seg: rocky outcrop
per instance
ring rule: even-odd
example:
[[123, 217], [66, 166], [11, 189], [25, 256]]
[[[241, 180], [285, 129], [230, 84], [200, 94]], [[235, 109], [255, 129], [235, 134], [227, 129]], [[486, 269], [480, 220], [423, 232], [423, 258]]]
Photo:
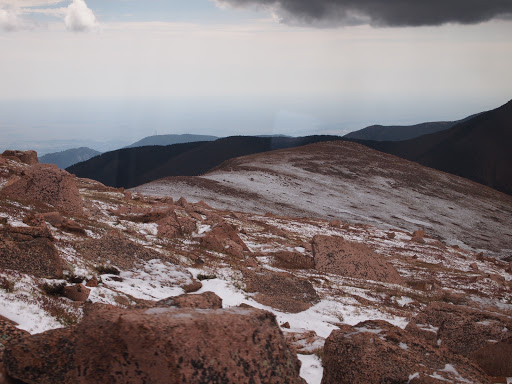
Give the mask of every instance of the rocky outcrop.
[[326, 341], [324, 348], [324, 356], [323, 360], [324, 372], [322, 384], [412, 383], [439, 383], [443, 382], [458, 383], [478, 383], [485, 384], [490, 382], [486, 375], [466, 358], [453, 353], [447, 349], [435, 347], [403, 330], [384, 321], [365, 321], [354, 326], [344, 325], [338, 330], [333, 331]]
[[378, 254], [362, 243], [356, 243], [347, 241], [340, 237], [332, 236], [316, 235], [312, 240], [314, 262], [317, 270], [324, 272], [337, 274], [342, 276], [396, 284], [402, 284], [403, 280], [396, 270], [391, 264], [387, 262], [383, 256]]
[[295, 313], [301, 312], [309, 308], [320, 301], [319, 296], [309, 281], [297, 277], [288, 273], [278, 273], [268, 270], [257, 272], [247, 270], [244, 274], [247, 292], [254, 293], [258, 293], [253, 298], [260, 303], [286, 312]]
[[274, 315], [262, 310], [238, 308], [211, 310], [156, 308], [136, 310], [101, 308], [94, 311], [88, 311], [81, 323], [71, 328], [53, 330], [26, 338], [20, 343], [7, 347], [5, 354], [5, 365], [9, 375], [28, 384], [66, 383], [184, 383], [305, 383], [299, 376], [300, 363], [288, 347], [276, 323]]
[[226, 222], [222, 222], [216, 226], [202, 238], [200, 242], [203, 247], [213, 251], [226, 253], [235, 257], [243, 257], [244, 252], [250, 253], [250, 251], [246, 244], [240, 239], [236, 227]]
[[[478, 363], [492, 376], [501, 376], [502, 368], [493, 371], [494, 365], [489, 363], [489, 356], [498, 356], [509, 347], [506, 346], [512, 335], [512, 319], [508, 317], [494, 313], [440, 302], [434, 302], [413, 318], [405, 329], [411, 333], [428, 341], [433, 345], [441, 345], [456, 353], [472, 358]], [[500, 359], [502, 365], [506, 360]]]
[[0, 193], [8, 197], [19, 200], [29, 202], [38, 202], [48, 204], [68, 214], [79, 215], [83, 213], [83, 204], [76, 181], [76, 178], [67, 172], [59, 169], [56, 166], [47, 164], [36, 164], [26, 170], [20, 178], [3, 188]]
[[2, 157], [21, 162], [30, 165], [38, 164], [39, 163], [38, 159], [37, 152], [32, 150], [25, 151], [15, 150], [6, 150], [2, 153]]
[[47, 278], [59, 278], [63, 276], [63, 271], [66, 267], [66, 265], [59, 255], [52, 238], [51, 234], [46, 226], [32, 227], [7, 227], [0, 228], [0, 268], [13, 270], [38, 277]]

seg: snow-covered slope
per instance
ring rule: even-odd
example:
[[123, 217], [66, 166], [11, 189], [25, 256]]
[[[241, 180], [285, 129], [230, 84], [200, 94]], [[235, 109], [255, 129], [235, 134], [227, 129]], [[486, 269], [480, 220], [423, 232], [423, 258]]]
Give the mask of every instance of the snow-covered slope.
[[465, 244], [475, 249], [483, 249], [502, 255], [512, 254], [512, 197], [459, 177], [434, 170], [354, 143], [342, 142], [330, 142], [242, 157], [228, 161], [216, 169], [200, 177], [185, 177], [165, 178], [138, 187], [133, 190], [150, 195], [167, 195], [205, 201], [215, 207], [260, 213], [270, 212], [288, 216], [302, 216], [341, 220], [356, 223], [369, 223], [386, 228], [397, 226], [409, 230], [423, 228], [429, 233], [452, 244]]

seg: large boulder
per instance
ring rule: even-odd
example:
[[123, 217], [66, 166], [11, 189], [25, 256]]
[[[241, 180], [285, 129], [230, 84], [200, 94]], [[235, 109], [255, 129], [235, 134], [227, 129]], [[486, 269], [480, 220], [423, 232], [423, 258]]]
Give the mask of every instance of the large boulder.
[[83, 321], [73, 328], [59, 329], [25, 338], [22, 342], [8, 347], [5, 352], [5, 365], [9, 375], [28, 384], [65, 383], [73, 384], [104, 383], [206, 383], [305, 383], [299, 376], [300, 363], [288, 347], [276, 323], [274, 315], [262, 310], [238, 308], [210, 310], [159, 308], [125, 310], [114, 308], [101, 308], [86, 313]]
[[50, 164], [35, 164], [26, 170], [20, 178], [3, 188], [0, 193], [8, 197], [28, 202], [41, 202], [52, 206], [66, 213], [74, 215], [79, 215], [83, 213], [83, 204], [76, 181], [75, 177], [67, 172], [56, 167]]
[[270, 270], [265, 270], [257, 272], [249, 270], [243, 272], [245, 280], [246, 291], [252, 293], [256, 293], [253, 299], [260, 303], [285, 312], [296, 313], [301, 312], [308, 309], [320, 301], [318, 294], [310, 282], [304, 279], [292, 275], [294, 274], [274, 272]]
[[63, 276], [63, 270], [66, 269], [66, 264], [59, 255], [47, 226], [33, 227], [6, 227], [0, 228], [0, 268], [13, 270], [24, 273], [43, 278], [59, 278]]
[[407, 331], [436, 345], [442, 345], [454, 352], [471, 358], [479, 364], [490, 376], [502, 376], [503, 364], [509, 364], [509, 371], [512, 376], [512, 361], [499, 358], [501, 367], [493, 371], [494, 364], [490, 364], [488, 359], [491, 355], [500, 356], [503, 350], [511, 347], [507, 345], [512, 335], [512, 318], [492, 312], [440, 302], [433, 302], [414, 317], [406, 327]]
[[38, 159], [37, 152], [32, 150], [25, 151], [15, 150], [5, 150], [2, 154], [3, 158], [7, 158], [24, 163], [30, 165], [38, 164], [39, 163]]
[[4, 366], [3, 359], [3, 355], [5, 347], [10, 344], [17, 342], [25, 337], [30, 335], [28, 332], [21, 330], [16, 327], [17, 324], [5, 318], [0, 315], [0, 384], [15, 384], [13, 380], [8, 377]]
[[378, 254], [363, 244], [347, 241], [341, 237], [335, 236], [316, 235], [313, 239], [312, 243], [314, 260], [316, 269], [323, 272], [337, 274], [342, 276], [395, 284], [402, 284], [403, 280], [396, 270], [382, 255]]
[[508, 337], [507, 339], [496, 343], [490, 343], [475, 352], [471, 353], [471, 358], [486, 372], [491, 376], [500, 377], [512, 377], [512, 337]]
[[223, 222], [216, 226], [203, 237], [202, 237], [200, 242], [202, 246], [210, 250], [226, 253], [235, 257], [241, 258], [245, 252], [250, 253], [250, 250], [240, 237], [239, 237], [237, 228], [229, 223]]
[[354, 326], [344, 325], [338, 330], [333, 331], [325, 342], [323, 359], [324, 373], [321, 384], [346, 384], [391, 383], [403, 384], [414, 383], [440, 383], [444, 382], [457, 383], [490, 383], [489, 379], [480, 369], [464, 356], [455, 354], [443, 347], [435, 347], [403, 330], [384, 321], [365, 321]]

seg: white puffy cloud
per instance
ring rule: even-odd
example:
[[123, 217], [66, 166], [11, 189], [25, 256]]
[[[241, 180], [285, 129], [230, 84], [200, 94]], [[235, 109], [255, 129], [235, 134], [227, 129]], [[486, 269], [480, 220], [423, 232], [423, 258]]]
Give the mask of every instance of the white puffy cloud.
[[[75, 32], [95, 30], [99, 25], [98, 21], [94, 13], [87, 5], [84, 0], [0, 0], [0, 30], [10, 31], [33, 28], [39, 24], [31, 16], [37, 14], [56, 17], [64, 20], [67, 29]], [[66, 3], [70, 4], [66, 7], [56, 7], [54, 6]]]
[[68, 6], [65, 18], [66, 27], [70, 30], [77, 32], [88, 31], [97, 29], [99, 25], [98, 21], [92, 10], [88, 7], [84, 0], [73, 0], [73, 2]]

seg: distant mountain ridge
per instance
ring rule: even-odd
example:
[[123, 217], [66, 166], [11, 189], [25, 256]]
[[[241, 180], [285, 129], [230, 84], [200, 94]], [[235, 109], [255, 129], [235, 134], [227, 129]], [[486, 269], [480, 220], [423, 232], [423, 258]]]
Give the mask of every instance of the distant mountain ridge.
[[457, 121], [450, 121], [428, 122], [413, 125], [401, 126], [395, 126], [373, 125], [357, 131], [351, 132], [344, 136], [343, 138], [378, 141], [402, 141], [411, 139], [425, 135], [449, 129], [460, 123], [468, 120], [478, 115], [476, 114]]
[[227, 160], [237, 157], [279, 149], [290, 148], [325, 141], [342, 140], [339, 136], [279, 137], [232, 136], [209, 142], [193, 142], [163, 146], [147, 146], [123, 149], [106, 153], [82, 163], [69, 167], [68, 171], [80, 177], [90, 178], [99, 181], [108, 186], [129, 188], [168, 176], [194, 176], [202, 174], [212, 169]]
[[458, 124], [447, 130], [400, 142], [385, 142], [354, 140], [369, 147], [413, 161], [417, 162], [423, 165], [466, 178], [491, 187], [512, 196], [512, 100], [499, 108], [479, 114], [472, 118]]
[[59, 168], [64, 169], [77, 163], [88, 160], [96, 156], [101, 154], [101, 152], [95, 150], [87, 147], [80, 147], [54, 153], [50, 153], [40, 157], [39, 160], [41, 163], [56, 164]]
[[206, 135], [184, 134], [167, 134], [163, 135], [155, 135], [146, 137], [132, 144], [123, 148], [131, 148], [145, 146], [164, 146], [176, 144], [180, 144], [194, 142], [214, 141], [220, 138], [216, 136]]

